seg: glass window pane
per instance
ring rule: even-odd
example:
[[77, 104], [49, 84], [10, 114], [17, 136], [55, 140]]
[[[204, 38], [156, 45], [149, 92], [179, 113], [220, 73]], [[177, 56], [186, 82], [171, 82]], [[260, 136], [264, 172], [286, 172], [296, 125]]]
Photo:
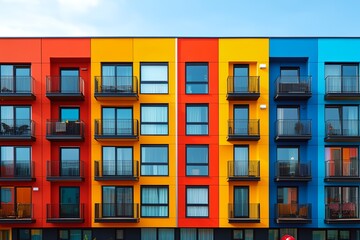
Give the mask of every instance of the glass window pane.
[[168, 175], [168, 146], [141, 146], [141, 175]]
[[213, 229], [198, 229], [198, 240], [213, 240], [214, 236], [213, 231]]
[[205, 62], [205, 64], [193, 63], [190, 63], [186, 64], [186, 93], [189, 94], [204, 94], [208, 93], [208, 66]]
[[176, 239], [174, 237], [174, 229], [158, 229], [158, 240], [172, 240]]
[[156, 228], [141, 228], [141, 240], [157, 240], [156, 235]]
[[168, 107], [166, 106], [141, 106], [141, 134], [150, 135], [164, 135], [168, 134]]
[[316, 230], [315, 232], [315, 229], [312, 233], [312, 239], [315, 240], [326, 240], [326, 232], [322, 230]]
[[141, 190], [141, 216], [144, 217], [167, 217], [168, 215], [168, 188], [166, 187], [143, 187]]
[[141, 93], [168, 93], [168, 68], [167, 64], [141, 64], [141, 87], [140, 89]]
[[186, 123], [187, 121], [186, 129], [186, 133], [189, 135], [207, 135], [208, 133], [208, 106], [201, 106], [197, 105], [199, 106], [187, 106], [186, 109]]
[[180, 239], [193, 240], [197, 240], [196, 229], [194, 228], [181, 228], [180, 231]]
[[188, 145], [190, 146], [186, 146], [186, 164], [187, 162], [186, 170], [186, 174], [189, 175], [199, 176], [203, 175], [208, 175], [208, 146], [194, 145]]

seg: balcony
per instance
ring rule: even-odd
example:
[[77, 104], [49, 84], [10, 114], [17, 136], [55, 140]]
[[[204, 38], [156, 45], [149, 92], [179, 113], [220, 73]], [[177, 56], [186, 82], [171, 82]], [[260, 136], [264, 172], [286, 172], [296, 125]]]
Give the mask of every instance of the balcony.
[[349, 202], [347, 203], [329, 203], [325, 205], [325, 223], [331, 224], [332, 223], [339, 224], [337, 223], [351, 224], [356, 223], [360, 223], [358, 204], [353, 202]]
[[277, 120], [276, 123], [276, 135], [275, 140], [278, 141], [307, 141], [311, 139], [312, 138], [311, 131], [311, 120]]
[[84, 221], [84, 204], [47, 204], [46, 209], [46, 222], [49, 223], [83, 223]]
[[94, 97], [98, 100], [138, 100], [138, 81], [137, 77], [133, 76], [123, 76], [119, 77], [109, 76], [105, 76], [101, 77], [95, 77], [95, 90]]
[[260, 96], [260, 77], [258, 76], [229, 76], [227, 82], [227, 100], [257, 100]]
[[137, 223], [140, 221], [139, 214], [139, 204], [133, 203], [95, 203], [95, 222], [98, 223]]
[[46, 177], [47, 181], [55, 182], [70, 181], [83, 181], [85, 177], [84, 170], [84, 161], [81, 161], [75, 160], [73, 161], [66, 161], [62, 162], [58, 161], [47, 161], [47, 173]]
[[329, 120], [325, 122], [325, 141], [328, 142], [356, 142], [360, 141], [359, 120]]
[[325, 98], [327, 100], [358, 100], [360, 99], [360, 95], [359, 76], [329, 76], [325, 78], [326, 83]]
[[252, 119], [248, 120], [229, 120], [228, 123], [228, 135], [227, 140], [230, 141], [258, 141], [260, 138], [260, 120], [258, 119]]
[[5, 203], [1, 203], [0, 208], [0, 223], [3, 224], [22, 224], [33, 223], [36, 221], [33, 217], [33, 205], [30, 203], [21, 203], [13, 204]]
[[311, 76], [281, 76], [283, 77], [278, 77], [275, 83], [276, 85], [276, 91], [274, 99], [277, 100], [296, 100], [294, 101], [303, 100], [307, 100], [312, 96], [311, 87]]
[[245, 203], [243, 204], [229, 204], [228, 209], [228, 222], [231, 223], [260, 223], [260, 203]]
[[290, 161], [278, 161], [276, 162], [275, 175], [275, 181], [280, 182], [288, 182], [292, 181], [303, 182], [311, 181], [312, 178], [311, 173], [311, 163], [300, 163], [296, 161], [292, 160], [288, 160]]
[[101, 120], [97, 119], [99, 120], [95, 120], [95, 139], [99, 141], [139, 141], [139, 125], [138, 120], [133, 119], [125, 120]]
[[34, 168], [34, 162], [30, 162], [22, 161], [21, 160], [15, 163], [14, 164], [11, 160], [10, 164], [6, 164], [8, 163], [3, 161], [1, 164], [0, 178], [0, 182], [12, 182], [10, 181], [19, 182], [28, 182], [35, 181]]
[[46, 81], [46, 97], [52, 101], [84, 101], [84, 81], [81, 77], [69, 76], [64, 77], [56, 76], [47, 76]]
[[26, 119], [2, 119], [1, 121], [0, 134], [0, 141], [35, 141], [35, 124], [32, 120]]
[[84, 130], [85, 126], [84, 122], [80, 121], [69, 121], [51, 120], [47, 120], [46, 125], [46, 138], [50, 141], [67, 141], [65, 140], [74, 141], [84, 141]]
[[23, 100], [30, 101], [36, 99], [33, 89], [34, 83], [34, 79], [30, 76], [15, 76], [17, 77], [9, 76], [1, 76], [0, 79], [0, 100], [3, 101], [11, 101], [16, 100], [14, 101]]
[[311, 211], [311, 204], [286, 204], [280, 203], [275, 205], [276, 213], [276, 222], [278, 223], [295, 224], [305, 224], [310, 223], [312, 222]]
[[115, 167], [115, 161], [114, 159], [114, 163], [105, 170], [101, 165], [100, 161], [95, 161], [95, 169], [94, 167], [95, 175], [95, 180], [98, 181], [106, 181], [119, 180], [138, 181], [139, 179], [139, 162], [137, 161], [125, 161], [117, 162]]
[[234, 160], [236, 161], [228, 161], [228, 181], [259, 181], [260, 179], [260, 161], [240, 161]]
[[329, 160], [325, 162], [325, 171], [326, 169], [325, 181], [330, 182], [334, 181], [337, 182], [349, 182], [360, 181], [359, 170], [358, 159], [356, 158], [354, 159], [345, 159], [333, 160]]

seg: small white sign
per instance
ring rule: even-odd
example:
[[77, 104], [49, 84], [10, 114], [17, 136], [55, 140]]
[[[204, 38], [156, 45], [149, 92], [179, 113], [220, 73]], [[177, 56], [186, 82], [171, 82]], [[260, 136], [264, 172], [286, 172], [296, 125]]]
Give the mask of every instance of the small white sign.
[[261, 69], [266, 69], [266, 64], [262, 63], [264, 64], [260, 64], [259, 67]]
[[33, 187], [33, 191], [39, 191], [39, 188], [37, 187]]

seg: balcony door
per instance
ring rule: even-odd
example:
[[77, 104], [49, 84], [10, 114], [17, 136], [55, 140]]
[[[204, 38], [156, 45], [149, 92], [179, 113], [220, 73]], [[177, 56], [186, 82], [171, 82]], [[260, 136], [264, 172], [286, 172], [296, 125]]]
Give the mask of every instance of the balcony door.
[[249, 65], [245, 64], [235, 64], [233, 68], [234, 84], [234, 92], [249, 92]]
[[0, 203], [0, 207], [3, 211], [3, 213], [6, 217], [13, 218], [30, 218], [32, 213], [31, 209], [32, 197], [31, 195], [32, 189], [31, 187], [0, 187], [0, 197], [1, 201]]
[[327, 177], [342, 176], [358, 176], [358, 167], [359, 169], [358, 160], [358, 147], [342, 147], [330, 146], [325, 148], [326, 174]]
[[102, 65], [102, 88], [104, 92], [132, 92], [132, 70], [132, 65], [130, 64], [117, 64], [111, 65], [105, 64], [107, 65]]
[[358, 106], [326, 106], [325, 111], [325, 117], [326, 123], [327, 133], [332, 135], [359, 136], [359, 115]]
[[31, 126], [30, 117], [30, 112], [31, 108], [26, 106], [0, 106], [0, 113], [1, 129], [1, 133], [6, 134], [18, 135], [22, 135], [29, 134], [29, 130]]
[[301, 131], [300, 127], [296, 127], [299, 123], [299, 108], [297, 107], [278, 107], [277, 110], [277, 114], [278, 124], [277, 128], [278, 132], [278, 135], [298, 135]]
[[66, 133], [69, 135], [76, 135], [80, 134], [80, 125], [78, 121], [80, 120], [80, 109], [77, 107], [61, 107], [60, 110], [60, 121], [62, 122], [66, 122]]
[[277, 189], [277, 193], [278, 213], [278, 217], [293, 217], [297, 214], [298, 202], [298, 189], [295, 187], [280, 187]]
[[80, 216], [80, 191], [79, 187], [60, 187], [60, 218], [79, 218]]
[[327, 80], [327, 90], [330, 92], [341, 93], [358, 92], [359, 90], [358, 64], [325, 64], [325, 77]]
[[61, 69], [60, 72], [60, 92], [63, 93], [77, 93], [80, 91], [79, 88], [79, 70], [77, 69]]
[[76, 147], [77, 148], [73, 148], [64, 147], [60, 148], [60, 176], [80, 176], [80, 149]]
[[277, 150], [277, 156], [279, 171], [280, 176], [289, 176], [298, 175], [299, 173], [299, 148], [297, 147], [278, 147]]
[[102, 195], [102, 209], [103, 217], [133, 217], [133, 191], [132, 187], [122, 187], [108, 186], [104, 186], [102, 190], [103, 190]]
[[234, 108], [234, 134], [237, 135], [248, 135], [249, 133], [249, 113], [248, 106], [240, 105], [235, 105]]
[[281, 83], [299, 83], [300, 75], [300, 68], [298, 67], [281, 67], [280, 69]]
[[248, 146], [234, 146], [234, 176], [248, 176], [249, 174], [249, 163], [248, 154], [249, 156]]
[[132, 108], [128, 107], [123, 107], [121, 108], [104, 108], [102, 109], [103, 133], [105, 135], [133, 135], [133, 112]]
[[0, 156], [1, 168], [0, 177], [31, 177], [31, 168], [30, 157], [31, 159], [30, 147], [25, 147], [17, 146], [19, 147], [7, 146], [2, 146], [0, 149]]
[[102, 160], [103, 166], [103, 175], [106, 176], [133, 176], [133, 151], [132, 147], [103, 147], [103, 162]]
[[237, 218], [248, 218], [249, 216], [249, 188], [247, 187], [234, 187], [234, 217]]

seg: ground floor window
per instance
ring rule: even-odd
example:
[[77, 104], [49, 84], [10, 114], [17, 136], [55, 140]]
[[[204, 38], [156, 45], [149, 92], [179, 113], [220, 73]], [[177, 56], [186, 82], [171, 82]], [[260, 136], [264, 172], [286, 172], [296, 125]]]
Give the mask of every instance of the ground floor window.
[[91, 230], [73, 229], [63, 229], [59, 230], [59, 240], [90, 240], [92, 239], [92, 235]]
[[278, 240], [279, 238], [279, 230], [277, 229], [269, 229], [268, 234], [268, 239], [271, 240]]
[[19, 229], [19, 233], [18, 231], [19, 236], [19, 240], [42, 240], [42, 230], [40, 229]]
[[193, 240], [213, 240], [214, 238], [214, 236], [213, 229], [204, 229], [186, 228], [182, 228], [180, 231], [180, 239]]
[[254, 231], [251, 229], [236, 229], [234, 230], [233, 231], [233, 240], [253, 240], [254, 238]]
[[9, 240], [10, 238], [10, 230], [0, 230], [0, 240]]
[[174, 229], [160, 228], [159, 229], [153, 228], [142, 228], [141, 231], [141, 239], [144, 240], [174, 240]]

